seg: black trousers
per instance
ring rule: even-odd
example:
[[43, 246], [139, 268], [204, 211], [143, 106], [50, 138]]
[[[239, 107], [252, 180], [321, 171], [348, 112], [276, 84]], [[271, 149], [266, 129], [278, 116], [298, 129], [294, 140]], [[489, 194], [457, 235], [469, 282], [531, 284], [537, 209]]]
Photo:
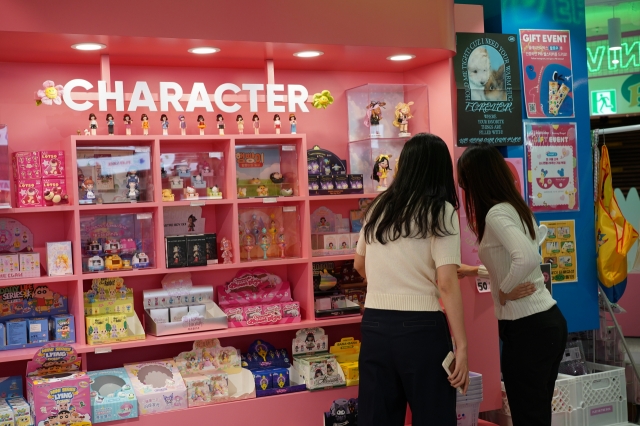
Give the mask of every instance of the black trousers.
[[503, 320], [499, 321], [500, 337], [503, 343], [502, 349], [501, 368], [514, 426], [550, 426], [552, 419], [551, 404], [560, 363], [563, 357], [567, 339], [567, 326], [566, 321], [559, 308], [555, 306], [546, 311], [513, 321]]
[[407, 402], [412, 412], [412, 426], [434, 425], [439, 426], [453, 426], [457, 425], [456, 412], [456, 391], [450, 384], [442, 364], [446, 356], [452, 349], [452, 342], [446, 318], [442, 312], [422, 312], [381, 310], [366, 308], [361, 325], [362, 341], [359, 363], [360, 380], [359, 384], [358, 419], [359, 426], [404, 426]]

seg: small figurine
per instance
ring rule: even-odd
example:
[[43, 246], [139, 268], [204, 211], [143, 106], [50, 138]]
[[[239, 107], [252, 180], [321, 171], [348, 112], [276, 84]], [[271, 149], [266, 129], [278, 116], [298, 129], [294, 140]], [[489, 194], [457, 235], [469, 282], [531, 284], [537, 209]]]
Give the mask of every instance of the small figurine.
[[94, 192], [94, 181], [93, 181], [90, 176], [89, 178], [85, 179], [82, 186], [85, 191], [84, 198], [86, 200], [93, 200], [96, 198]]
[[162, 114], [161, 117], [161, 123], [163, 135], [168, 135], [168, 131], [169, 125], [168, 118], [166, 114]]
[[187, 223], [188, 228], [188, 232], [194, 232], [195, 230], [195, 222], [197, 221], [196, 217], [192, 214], [188, 217], [188, 225]]
[[149, 123], [147, 114], [142, 114], [141, 118], [143, 133], [143, 135], [148, 135], [149, 133]]
[[251, 232], [247, 232], [243, 237], [242, 242], [243, 240], [243, 248], [247, 253], [247, 261], [251, 261], [251, 259], [250, 254], [253, 249], [255, 246], [255, 238], [249, 233]]
[[186, 126], [187, 128], [186, 120], [184, 115], [179, 115], [179, 125], [181, 130], [181, 134], [182, 136], [186, 135]]
[[213, 198], [222, 198], [222, 194], [219, 190], [219, 189], [215, 183], [212, 187], [208, 188], [207, 189], [207, 196]]
[[194, 263], [196, 263], [200, 262], [201, 257], [200, 246], [197, 244], [195, 244], [194, 243], [192, 256]]
[[282, 183], [284, 179], [281, 173], [279, 172], [274, 172], [270, 174], [270, 179], [273, 183], [278, 184]]
[[255, 112], [252, 118], [254, 130], [255, 135], [259, 134], [260, 123], [258, 115]]
[[206, 128], [205, 121], [203, 115], [198, 115], [197, 119], [198, 121], [198, 126], [200, 133], [200, 135], [204, 135], [204, 129]]
[[259, 178], [253, 178], [249, 180], [248, 183], [252, 185], [257, 185], [261, 184], [261, 182]]
[[375, 101], [371, 101], [369, 105], [366, 107], [367, 111], [367, 116], [364, 122], [365, 126], [370, 127], [370, 137], [378, 137], [382, 136], [382, 132], [380, 128], [380, 122], [382, 118], [382, 114], [381, 110], [386, 104], [385, 102]]
[[247, 188], [242, 187], [238, 187], [237, 194], [238, 198], [246, 198], [246, 194]]
[[286, 244], [284, 230], [282, 227], [280, 230], [281, 233], [278, 235], [277, 239], [278, 243], [277, 244], [279, 248], [280, 252], [280, 256], [283, 260], [285, 257]]
[[276, 134], [280, 134], [281, 124], [281, 120], [279, 114], [275, 114], [274, 117], [274, 124], [275, 132]]
[[126, 178], [126, 183], [133, 182], [137, 185], [139, 184], [139, 179], [137, 175], [137, 171], [134, 167], [130, 167], [127, 173]]
[[267, 260], [268, 259], [267, 254], [269, 248], [271, 244], [271, 240], [267, 235], [267, 230], [266, 228], [262, 228], [262, 235], [260, 239], [260, 246], [263, 252], [263, 260]]
[[289, 115], [290, 126], [291, 130], [291, 134], [296, 134], [297, 132], [297, 120], [295, 114], [294, 115], [293, 113]]
[[97, 129], [98, 127], [96, 115], [94, 113], [90, 113], [89, 119], [90, 123], [91, 135], [95, 135], [94, 136], [97, 134]]
[[185, 190], [187, 199], [198, 199], [198, 195], [196, 190], [194, 187], [188, 186], [187, 187]]
[[163, 189], [162, 192], [162, 201], [174, 201], [174, 196], [171, 190], [172, 189]]
[[128, 113], [124, 115], [123, 119], [125, 127], [125, 131], [126, 135], [131, 135], [131, 128], [132, 120], [130, 114], [128, 114]]
[[89, 130], [85, 128], [83, 132], [84, 134], [84, 136], [89, 136], [90, 134]]
[[221, 248], [222, 252], [223, 264], [231, 264], [231, 258], [233, 257], [232, 250], [232, 246], [230, 241], [225, 237], [223, 237], [221, 241]]
[[283, 188], [280, 190], [280, 194], [283, 196], [292, 196], [293, 194], [293, 189], [291, 188]]
[[387, 181], [388, 173], [391, 169], [390, 168], [390, 160], [391, 154], [380, 154], [376, 159], [373, 170], [372, 179], [378, 182], [377, 191], [383, 191], [387, 189]]
[[114, 136], [114, 118], [112, 114], [108, 113], [106, 117], [107, 124], [108, 128], [108, 134], [112, 136], [113, 134]]
[[263, 185], [260, 185], [256, 190], [258, 198], [259, 197], [268, 197], [269, 195], [269, 191], [267, 187]]
[[127, 197], [132, 201], [138, 201], [139, 193], [138, 184], [134, 181], [128, 181], [127, 185], [128, 189]]
[[414, 104], [414, 102], [403, 103], [401, 102], [396, 105], [395, 110], [395, 119], [393, 125], [398, 128], [400, 132], [399, 135], [401, 137], [407, 137], [411, 135], [408, 131], [408, 120], [412, 118], [410, 106]]
[[236, 118], [238, 129], [239, 134], [243, 134], [244, 128], [244, 121], [242, 115], [238, 114]]
[[220, 114], [218, 114], [216, 118], [217, 126], [219, 131], [219, 135], [224, 135], [224, 131], [225, 127], [224, 120], [223, 116]]

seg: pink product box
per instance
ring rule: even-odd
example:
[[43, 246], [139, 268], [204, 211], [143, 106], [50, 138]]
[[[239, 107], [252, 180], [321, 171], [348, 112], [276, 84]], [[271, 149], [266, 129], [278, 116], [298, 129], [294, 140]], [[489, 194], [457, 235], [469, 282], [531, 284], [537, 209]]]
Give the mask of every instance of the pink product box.
[[40, 277], [40, 257], [39, 253], [19, 253], [19, 258], [20, 270], [23, 274], [23, 277]]
[[222, 308], [227, 315], [229, 328], [250, 326], [267, 325], [290, 323], [296, 323], [301, 321], [300, 308], [299, 302], [295, 301], [290, 302], [276, 303], [271, 303], [259, 305], [241, 306]]
[[65, 155], [64, 151], [40, 151], [40, 159], [41, 173], [43, 178], [64, 178], [65, 174]]
[[218, 305], [224, 310], [225, 307], [256, 305], [254, 304], [277, 302], [288, 302], [292, 301], [292, 296], [289, 281], [282, 281], [270, 288], [250, 287], [235, 287], [233, 282], [217, 287]]
[[14, 183], [15, 187], [16, 207], [39, 207], [43, 206], [43, 193], [41, 180], [18, 180]]
[[[43, 200], [44, 205], [54, 205], [60, 203], [68, 203], [68, 201], [63, 199], [63, 196], [68, 195], [66, 188], [66, 181], [63, 179], [43, 178], [42, 180]], [[51, 193], [50, 195], [47, 195], [47, 191]]]
[[35, 179], [39, 179], [42, 177], [40, 163], [40, 153], [36, 151], [24, 151], [22, 152], [14, 152], [12, 158], [14, 177], [14, 181]]
[[59, 424], [63, 424], [64, 419], [69, 422], [91, 421], [91, 414], [90, 379], [84, 371], [65, 374], [27, 378], [27, 387], [28, 399], [31, 407], [38, 407], [32, 411], [33, 425], [42, 425], [53, 419]]

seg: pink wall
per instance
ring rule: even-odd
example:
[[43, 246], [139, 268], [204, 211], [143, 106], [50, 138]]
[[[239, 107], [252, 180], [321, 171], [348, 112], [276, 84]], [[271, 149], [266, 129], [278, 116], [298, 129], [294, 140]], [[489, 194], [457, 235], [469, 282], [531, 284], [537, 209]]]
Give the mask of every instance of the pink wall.
[[632, 273], [628, 275], [627, 287], [624, 294], [619, 301], [619, 305], [623, 307], [628, 312], [624, 314], [616, 315], [616, 318], [620, 325], [625, 336], [630, 337], [640, 337], [640, 312], [637, 308], [640, 301], [640, 274], [636, 273]]

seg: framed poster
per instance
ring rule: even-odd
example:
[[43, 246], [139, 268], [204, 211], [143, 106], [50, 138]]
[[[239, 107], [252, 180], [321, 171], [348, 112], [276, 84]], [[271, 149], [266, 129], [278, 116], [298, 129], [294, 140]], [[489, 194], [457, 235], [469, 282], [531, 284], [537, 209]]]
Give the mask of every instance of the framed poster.
[[458, 114], [457, 137], [457, 146], [465, 146], [481, 143], [487, 143], [497, 146], [522, 145], [522, 129], [518, 126], [522, 116], [520, 75], [517, 48], [517, 35], [495, 34], [457, 33], [457, 54], [454, 58], [454, 68], [457, 90], [457, 110]]
[[521, 29], [520, 34], [523, 74], [523, 90], [528, 118], [551, 118], [555, 117], [568, 118], [574, 117], [572, 66], [571, 58], [570, 35], [569, 30], [531, 30]]
[[551, 275], [552, 283], [558, 283], [577, 282], [578, 278], [577, 271], [577, 257], [575, 233], [575, 220], [559, 220], [557, 221], [540, 221], [541, 225], [546, 225], [548, 229], [547, 238], [541, 246], [542, 263], [551, 265]]
[[524, 120], [524, 129], [526, 145], [528, 200], [529, 205], [534, 212], [555, 211], [579, 211], [579, 202], [577, 180], [577, 147], [576, 136], [577, 132], [576, 123], [553, 123]]

